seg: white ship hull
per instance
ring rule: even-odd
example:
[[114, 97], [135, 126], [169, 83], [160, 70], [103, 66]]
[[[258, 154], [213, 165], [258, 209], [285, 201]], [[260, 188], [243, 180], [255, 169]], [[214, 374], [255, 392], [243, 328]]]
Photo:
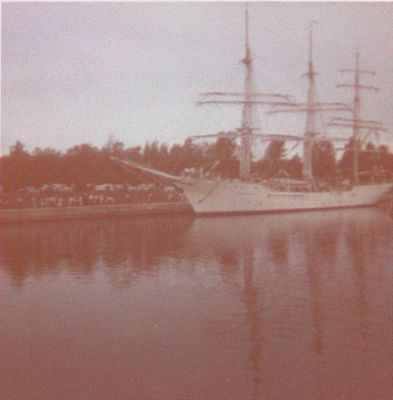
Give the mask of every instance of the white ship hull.
[[362, 185], [353, 186], [350, 190], [337, 190], [310, 192], [276, 191], [263, 184], [238, 182], [226, 180], [217, 180], [195, 179], [191, 178], [174, 184], [182, 189], [197, 215], [243, 214], [250, 213], [278, 212], [285, 211], [317, 210], [369, 206], [376, 204], [384, 195], [390, 191], [393, 185], [391, 183]]
[[370, 206], [375, 204], [383, 198], [393, 187], [393, 183], [356, 185], [349, 189], [321, 191], [277, 191], [262, 183], [253, 183], [224, 179], [198, 179], [189, 177], [185, 178], [168, 174], [136, 163], [129, 160], [123, 160], [112, 158], [128, 169], [135, 169], [163, 183], [172, 184], [181, 189], [193, 208], [196, 215], [204, 215], [246, 214], [257, 213], [289, 211], [316, 210]]

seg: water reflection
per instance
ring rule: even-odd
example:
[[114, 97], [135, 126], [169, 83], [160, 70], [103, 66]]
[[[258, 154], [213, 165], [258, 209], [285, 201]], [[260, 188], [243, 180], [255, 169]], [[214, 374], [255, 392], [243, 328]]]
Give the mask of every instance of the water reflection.
[[[358, 230], [356, 226], [352, 225], [348, 227], [348, 234], [353, 240], [347, 240], [347, 244], [352, 260], [352, 266], [354, 277], [354, 281], [356, 289], [357, 311], [359, 318], [359, 333], [361, 338], [362, 348], [363, 351], [367, 351], [368, 347], [367, 307], [366, 288], [366, 278], [365, 269], [368, 265], [372, 265], [373, 258], [374, 260], [376, 247], [375, 238], [368, 237], [367, 233]], [[369, 244], [364, 243], [366, 237], [369, 242]], [[369, 255], [371, 263], [366, 260]]]
[[[188, 392], [179, 381], [163, 380], [161, 391], [162, 397], [153, 395], [153, 386], [145, 385], [124, 393], [135, 397], [158, 398], [201, 398], [201, 393], [208, 397], [213, 384], [217, 397], [228, 398], [304, 399], [308, 398], [387, 399], [392, 389], [388, 372], [393, 357], [389, 331], [392, 327], [391, 270], [393, 259], [393, 226], [375, 209], [362, 210], [210, 219], [193, 219], [188, 216], [37, 224], [5, 227], [2, 233], [1, 271], [9, 285], [23, 287], [30, 278], [59, 280], [66, 276], [93, 287], [100, 297], [103, 290], [95, 278], [98, 273], [106, 277], [104, 285], [123, 291], [136, 303], [146, 295], [131, 289], [143, 277], [144, 286], [150, 285], [155, 300], [139, 301], [144, 320], [159, 301], [162, 318], [174, 326], [166, 326], [161, 333], [170, 342], [173, 336], [183, 338], [184, 345], [170, 345], [164, 341], [159, 350], [178, 375], [187, 370], [189, 360], [180, 356], [189, 352], [191, 346], [198, 355], [197, 361], [192, 360], [194, 378]], [[146, 371], [156, 356], [146, 347], [146, 366], [141, 360], [140, 371]], [[176, 293], [175, 310], [164, 304]], [[112, 341], [118, 341], [119, 332], [110, 331]], [[198, 368], [206, 369], [209, 378], [201, 373]], [[133, 328], [136, 333], [144, 331], [137, 325]], [[203, 381], [210, 381], [209, 388], [204, 387]], [[147, 373], [155, 378], [154, 368]], [[136, 355], [131, 353], [128, 366]], [[126, 336], [120, 338], [126, 343], [130, 338]], [[130, 341], [129, 349], [136, 345]], [[120, 373], [127, 375], [126, 368]]]
[[157, 267], [161, 259], [177, 253], [185, 239], [187, 231], [193, 222], [189, 216], [180, 216], [174, 219], [169, 217], [101, 220], [95, 221], [62, 222], [11, 226], [3, 228], [2, 237], [2, 253], [1, 264], [15, 284], [21, 285], [28, 276], [40, 277], [46, 275], [55, 275], [61, 273], [64, 268], [77, 278], [88, 279], [96, 269], [102, 266], [107, 269], [114, 283], [124, 285], [130, 284], [133, 278], [127, 273], [136, 270], [148, 271]]
[[260, 293], [254, 282], [254, 267], [255, 267], [252, 248], [248, 248], [245, 253], [243, 258], [244, 262], [243, 268], [244, 272], [244, 286], [242, 299], [244, 303], [245, 313], [245, 323], [249, 330], [249, 339], [251, 343], [249, 354], [250, 365], [254, 373], [252, 378], [254, 386], [254, 395], [258, 395], [261, 383], [261, 377], [262, 371], [261, 366], [262, 346], [263, 342], [262, 327], [262, 305], [259, 298]]
[[[335, 312], [344, 300], [349, 313], [345, 314], [350, 331], [343, 334], [349, 342], [356, 341], [356, 335], [361, 335], [361, 346], [356, 351], [367, 353], [369, 340], [368, 301], [366, 295], [366, 270], [378, 265], [381, 273], [385, 262], [390, 266], [393, 261], [393, 227], [382, 219], [382, 215], [376, 210], [358, 210], [326, 213], [292, 214], [284, 217], [266, 216], [262, 218], [238, 220], [234, 219], [195, 222], [190, 233], [190, 239], [195, 245], [189, 252], [204, 254], [212, 259], [220, 260], [225, 283], [237, 280], [236, 269], [243, 270], [243, 289], [239, 299], [243, 304], [250, 345], [248, 356], [255, 396], [259, 393], [269, 393], [266, 389], [274, 378], [266, 366], [263, 355], [264, 341], [276, 341], [284, 333], [284, 340], [288, 340], [296, 330], [310, 329], [309, 348], [314, 355], [314, 369], [309, 371], [315, 380], [315, 398], [331, 398], [328, 393], [355, 398], [372, 399], [375, 392], [369, 376], [366, 380], [371, 386], [359, 381], [358, 393], [352, 397], [350, 387], [327, 387], [325, 373], [329, 374], [329, 368], [336, 371], [337, 381], [349, 374], [329, 361], [334, 346], [343, 339], [340, 330], [340, 323]], [[298, 294], [304, 296], [307, 290], [310, 322], [310, 328], [304, 315], [291, 319], [290, 312], [301, 304], [301, 299], [292, 298], [295, 302], [291, 304], [287, 300], [282, 304], [282, 296], [287, 296], [277, 288], [285, 278], [298, 285], [293, 274], [301, 275], [302, 287]], [[379, 390], [390, 393], [390, 385], [386, 380]], [[377, 279], [392, 278], [387, 268]], [[392, 345], [387, 347], [389, 360], [392, 361]], [[289, 384], [287, 380], [282, 396], [287, 396]], [[385, 321], [391, 327], [391, 311]], [[332, 335], [333, 325], [338, 330]], [[269, 297], [265, 305], [263, 297]], [[277, 387], [273, 389], [279, 393], [281, 389]], [[255, 280], [255, 270], [259, 273]], [[350, 281], [342, 282], [343, 277]], [[361, 323], [357, 328], [358, 317]], [[242, 224], [248, 225], [246, 231]], [[391, 300], [384, 298], [390, 305]], [[354, 280], [350, 275], [354, 272]], [[276, 280], [271, 279], [275, 274]]]

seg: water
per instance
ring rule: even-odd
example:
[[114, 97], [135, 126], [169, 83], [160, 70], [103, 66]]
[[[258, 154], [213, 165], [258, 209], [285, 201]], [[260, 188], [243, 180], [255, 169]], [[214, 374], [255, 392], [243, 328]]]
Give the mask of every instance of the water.
[[393, 343], [392, 338], [393, 226], [378, 209], [357, 210], [225, 218], [193, 219], [188, 216], [49, 223], [3, 227], [0, 278], [0, 399], [22, 400], [229, 399], [365, 399], [392, 400]]

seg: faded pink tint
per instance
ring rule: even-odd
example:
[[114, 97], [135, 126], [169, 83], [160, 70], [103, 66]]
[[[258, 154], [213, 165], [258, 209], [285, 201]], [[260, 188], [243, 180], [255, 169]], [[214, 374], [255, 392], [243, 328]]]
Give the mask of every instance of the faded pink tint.
[[196, 219], [188, 217], [136, 218], [78, 222], [48, 223], [3, 227], [0, 275], [0, 398], [9, 400], [192, 399], [305, 399], [390, 400], [392, 393], [391, 375], [393, 358], [392, 329], [392, 298], [393, 230], [383, 211], [375, 209], [354, 210], [228, 218]]

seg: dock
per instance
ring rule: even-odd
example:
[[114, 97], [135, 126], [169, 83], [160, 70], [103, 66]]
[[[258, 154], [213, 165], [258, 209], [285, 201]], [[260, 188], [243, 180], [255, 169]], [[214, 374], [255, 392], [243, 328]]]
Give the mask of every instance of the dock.
[[123, 204], [65, 207], [36, 208], [4, 209], [1, 210], [1, 223], [6, 224], [37, 221], [72, 220], [94, 218], [106, 218], [124, 216], [156, 215], [175, 214], [192, 214], [192, 208], [190, 204], [186, 202], [168, 202], [164, 203]]

